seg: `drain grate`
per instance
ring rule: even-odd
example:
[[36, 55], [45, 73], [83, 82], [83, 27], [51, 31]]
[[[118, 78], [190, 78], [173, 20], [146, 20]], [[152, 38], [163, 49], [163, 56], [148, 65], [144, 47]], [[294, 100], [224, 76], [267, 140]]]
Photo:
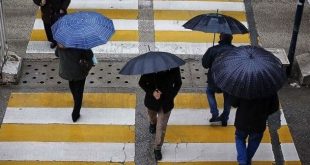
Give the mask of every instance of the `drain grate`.
[[[60, 86], [58, 87], [68, 86], [68, 82], [59, 77], [58, 72], [58, 68], [59, 62], [57, 59], [52, 61], [45, 61], [41, 62], [35, 61], [24, 61], [22, 67], [21, 79], [20, 80], [19, 85], [26, 86], [47, 86], [51, 87]], [[134, 76], [120, 75], [119, 73], [120, 69], [124, 66], [126, 62], [108, 62], [104, 61], [100, 62], [94, 67], [90, 71], [86, 81], [86, 86], [89, 87], [138, 87], [138, 81], [141, 76]], [[183, 85], [183, 87], [205, 87], [207, 78], [206, 73], [208, 72], [201, 66], [200, 62], [195, 61], [191, 62], [187, 62], [184, 66], [180, 66]]]

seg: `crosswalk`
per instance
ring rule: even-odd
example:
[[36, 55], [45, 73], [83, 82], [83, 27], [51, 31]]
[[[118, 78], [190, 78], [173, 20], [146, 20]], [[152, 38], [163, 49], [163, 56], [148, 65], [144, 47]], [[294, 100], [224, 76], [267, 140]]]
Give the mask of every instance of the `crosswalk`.
[[[228, 15], [237, 19], [247, 27], [246, 13], [244, 4], [242, 0], [160, 0], [152, 1], [152, 12], [154, 24], [153, 24], [155, 45], [155, 50], [170, 52], [181, 55], [201, 55], [206, 51], [208, 47], [212, 46], [213, 38], [213, 34], [194, 31], [186, 29], [182, 26], [186, 21], [199, 14], [214, 12], [219, 11], [219, 13]], [[143, 36], [139, 36], [139, 22], [139, 15], [138, 0], [108, 0], [104, 1], [96, 0], [90, 0], [86, 1], [80, 0], [72, 0], [68, 10], [69, 13], [80, 11], [95, 11], [103, 14], [113, 20], [116, 31], [114, 35], [112, 36], [111, 41], [104, 45], [93, 48], [94, 53], [98, 54], [99, 59], [103, 55], [105, 56], [115, 54], [130, 54], [139, 55], [139, 38]], [[40, 18], [40, 11], [38, 10], [28, 45], [27, 49], [27, 53], [53, 53], [54, 50], [49, 48], [49, 45], [46, 38], [42, 21]], [[250, 44], [250, 39], [249, 34], [245, 34], [243, 35], [234, 35], [234, 44], [239, 45]], [[218, 40], [218, 34], [215, 39], [215, 44]]]
[[[0, 132], [0, 165], [17, 165], [21, 164], [34, 165], [63, 165], [89, 164], [93, 163], [105, 165], [133, 165], [135, 160], [135, 119], [136, 97], [135, 93], [85, 93], [81, 119], [76, 123], [72, 123], [70, 114], [71, 114], [72, 99], [70, 93], [12, 93], [8, 105]], [[175, 108], [171, 114], [163, 148], [163, 160], [157, 164], [162, 165], [232, 165], [236, 164], [236, 152], [234, 140], [234, 133], [235, 129], [233, 125], [235, 113], [235, 108], [231, 111], [227, 127], [213, 126], [207, 121], [211, 117], [208, 106], [205, 93], [179, 93], [175, 101]], [[284, 116], [280, 115], [281, 127], [278, 132], [284, 159], [287, 165], [296, 165], [301, 164], [291, 135]], [[261, 144], [253, 159], [253, 165], [264, 165], [271, 164], [274, 160], [269, 131], [266, 130]], [[217, 95], [219, 107], [221, 110], [224, 102], [221, 96]]]
[[25, 164], [30, 165], [42, 165], [61, 164], [65, 165], [88, 164], [117, 165], [121, 164], [134, 165], [135, 147], [135, 116], [136, 96], [132, 93], [86, 93], [84, 96], [83, 106], [80, 119], [77, 123], [73, 123], [71, 119], [72, 105], [72, 99], [70, 93], [12, 93], [8, 105], [0, 132], [0, 165], [7, 165]]

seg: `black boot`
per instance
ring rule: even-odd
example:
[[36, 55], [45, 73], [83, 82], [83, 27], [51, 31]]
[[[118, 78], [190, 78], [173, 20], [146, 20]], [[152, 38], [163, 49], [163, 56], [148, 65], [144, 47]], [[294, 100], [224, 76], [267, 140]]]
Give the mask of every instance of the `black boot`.
[[75, 122], [80, 118], [80, 114], [78, 113], [72, 113], [72, 118], [73, 122]]
[[162, 159], [162, 155], [161, 150], [158, 150], [154, 149], [155, 160], [157, 161]]

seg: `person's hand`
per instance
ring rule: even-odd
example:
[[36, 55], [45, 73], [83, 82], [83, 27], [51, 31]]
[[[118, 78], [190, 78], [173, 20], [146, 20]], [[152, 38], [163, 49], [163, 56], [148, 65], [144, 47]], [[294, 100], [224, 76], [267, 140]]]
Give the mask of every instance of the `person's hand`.
[[60, 14], [64, 14], [65, 13], [64, 10], [60, 9], [59, 13], [60, 11]]
[[46, 4], [46, 0], [41, 0], [41, 1], [40, 5], [43, 6]]
[[157, 89], [155, 91], [154, 89], [153, 95], [156, 100], [159, 100], [162, 93], [162, 92]]

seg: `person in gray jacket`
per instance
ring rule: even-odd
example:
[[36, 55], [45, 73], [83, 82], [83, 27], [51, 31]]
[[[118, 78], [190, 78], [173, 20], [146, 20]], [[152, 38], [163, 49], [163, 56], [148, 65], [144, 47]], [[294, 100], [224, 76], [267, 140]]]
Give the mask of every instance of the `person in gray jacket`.
[[75, 122], [79, 119], [80, 115], [80, 111], [82, 104], [84, 88], [86, 78], [92, 66], [93, 66], [92, 61], [93, 53], [91, 49], [86, 49], [88, 50], [83, 49], [71, 48], [65, 48], [62, 46], [58, 44], [57, 49], [56, 47], [55, 55], [60, 58], [59, 71], [59, 76], [64, 79], [69, 81], [69, 87], [73, 97], [74, 101], [74, 106], [72, 114], [72, 118], [73, 122]]

